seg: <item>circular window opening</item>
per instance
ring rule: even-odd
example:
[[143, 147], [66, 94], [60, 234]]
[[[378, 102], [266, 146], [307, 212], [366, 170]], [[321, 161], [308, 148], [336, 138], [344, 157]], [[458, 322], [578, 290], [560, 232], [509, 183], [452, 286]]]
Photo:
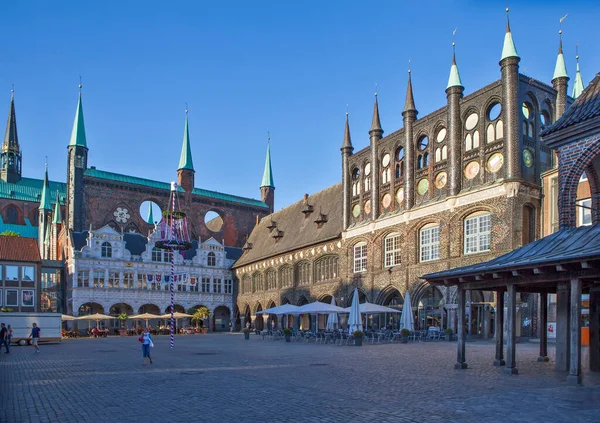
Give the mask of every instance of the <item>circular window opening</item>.
[[396, 153], [396, 160], [398, 161], [403, 160], [404, 156], [404, 149], [401, 147], [399, 147]]
[[160, 207], [155, 202], [151, 201], [145, 201], [141, 203], [139, 210], [140, 215], [144, 221], [150, 225], [154, 225], [158, 223], [162, 220], [162, 211]]
[[495, 103], [489, 108], [488, 113], [488, 118], [491, 122], [492, 121], [496, 120], [500, 115], [502, 110], [501, 105], [500, 103]]
[[532, 115], [532, 110], [530, 105], [526, 103], [523, 103], [522, 106], [522, 112], [525, 119], [529, 119]]
[[477, 125], [479, 117], [478, 116], [476, 113], [471, 113], [467, 118], [465, 124], [465, 128], [468, 130], [472, 130]]
[[204, 221], [207, 228], [212, 232], [220, 232], [223, 227], [223, 220], [221, 216], [217, 212], [213, 211], [210, 211], [205, 214]]
[[428, 137], [426, 136], [424, 136], [419, 139], [418, 146], [419, 150], [423, 151], [424, 150], [428, 147], [429, 143]]
[[546, 111], [542, 111], [540, 114], [540, 119], [542, 126], [545, 126], [550, 123], [550, 117], [548, 112]]
[[438, 131], [436, 139], [437, 143], [442, 142], [445, 140], [447, 133], [447, 132], [446, 128], [442, 128]]

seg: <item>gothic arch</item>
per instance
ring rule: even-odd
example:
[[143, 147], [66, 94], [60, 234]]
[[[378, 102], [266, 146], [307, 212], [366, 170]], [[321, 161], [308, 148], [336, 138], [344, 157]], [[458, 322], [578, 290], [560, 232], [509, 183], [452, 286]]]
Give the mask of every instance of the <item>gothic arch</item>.
[[402, 300], [402, 304], [404, 301], [404, 296], [401, 294], [399, 289], [392, 285], [389, 285], [387, 286], [381, 290], [376, 300], [376, 304], [383, 305], [385, 305], [385, 303], [388, 299], [393, 298], [398, 295]]

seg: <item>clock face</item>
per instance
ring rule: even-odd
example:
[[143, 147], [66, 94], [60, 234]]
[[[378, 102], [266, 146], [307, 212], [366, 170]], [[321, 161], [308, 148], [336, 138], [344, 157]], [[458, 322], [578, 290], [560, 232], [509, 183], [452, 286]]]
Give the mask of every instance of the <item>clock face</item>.
[[532, 152], [528, 149], [525, 149], [523, 152], [523, 159], [525, 166], [529, 168], [530, 167], [533, 165], [533, 156]]
[[428, 180], [424, 178], [419, 181], [417, 185], [417, 193], [421, 196], [425, 195], [427, 192], [429, 188], [429, 182]]
[[127, 209], [119, 207], [113, 214], [115, 216], [115, 220], [119, 223], [125, 223], [129, 220], [130, 216]]

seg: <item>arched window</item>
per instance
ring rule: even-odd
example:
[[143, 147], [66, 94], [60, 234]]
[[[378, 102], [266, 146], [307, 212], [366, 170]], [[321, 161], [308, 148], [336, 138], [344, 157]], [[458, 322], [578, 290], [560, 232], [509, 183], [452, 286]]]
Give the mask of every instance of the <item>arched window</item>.
[[275, 270], [271, 269], [270, 269], [266, 271], [266, 280], [267, 290], [273, 290], [277, 288], [276, 281], [276, 274]]
[[162, 260], [162, 250], [157, 247], [154, 247], [152, 250], [152, 256], [151, 261], [156, 262], [161, 262]]
[[391, 176], [391, 171], [390, 166], [391, 158], [389, 153], [386, 153], [382, 158], [381, 162], [382, 170], [381, 180], [383, 184], [390, 182]]
[[361, 272], [365, 272], [367, 269], [367, 242], [362, 242], [355, 245], [353, 249], [354, 254], [353, 257], [353, 271], [356, 273]]
[[401, 264], [401, 238], [400, 234], [394, 233], [387, 236], [384, 240], [384, 266], [389, 267], [396, 266]]
[[490, 143], [503, 138], [503, 124], [501, 118], [502, 108], [501, 103], [497, 102], [493, 102], [487, 109], [486, 116], [488, 123], [486, 131], [486, 142]]
[[471, 215], [464, 220], [464, 253], [469, 254], [490, 251], [491, 223], [491, 214], [487, 212], [480, 212]]
[[536, 114], [533, 106], [527, 102], [522, 103], [523, 127], [523, 135], [533, 139], [534, 136], [534, 122]]
[[370, 163], [365, 164], [364, 172], [365, 176], [364, 181], [364, 188], [365, 192], [366, 192], [370, 191], [371, 187], [371, 176], [370, 178], [371, 172], [371, 167]]
[[396, 155], [395, 157], [396, 161], [395, 168], [395, 175], [396, 179], [400, 179], [403, 178], [404, 168], [404, 151], [403, 147], [399, 147], [396, 151]]
[[445, 144], [442, 148], [442, 154], [441, 152], [442, 160], [446, 160], [447, 158], [447, 147]]
[[292, 267], [288, 265], [289, 266], [284, 266], [280, 269], [279, 273], [280, 287], [283, 288], [288, 288], [293, 286], [293, 269]]
[[251, 292], [251, 281], [250, 276], [246, 275], [245, 274], [242, 278], [242, 292], [243, 294], [247, 294]]
[[108, 242], [104, 242], [101, 246], [101, 257], [111, 258], [112, 256], [112, 245]]
[[311, 278], [310, 263], [308, 262], [302, 262], [297, 265], [297, 276], [298, 286], [309, 285], [311, 282]]
[[9, 224], [17, 224], [18, 218], [18, 213], [17, 208], [13, 206], [10, 206], [6, 208], [5, 216], [5, 220], [4, 223]]
[[360, 169], [356, 168], [355, 168], [352, 173], [352, 195], [355, 196], [359, 195], [361, 191], [360, 182], [360, 178], [361, 174], [360, 173]]
[[211, 266], [212, 267], [216, 266], [216, 257], [214, 252], [210, 252], [208, 253], [207, 262], [207, 266]]
[[465, 133], [466, 131], [465, 140], [465, 151], [469, 151], [473, 149], [479, 148], [479, 132], [476, 128], [479, 121], [479, 117], [477, 113], [472, 113], [465, 119]]
[[315, 264], [315, 278], [316, 282], [330, 280], [336, 278], [338, 275], [338, 256], [326, 256], [319, 259]]
[[421, 262], [439, 259], [440, 253], [440, 226], [435, 223], [424, 225], [419, 231], [420, 251], [420, 260]]
[[534, 241], [536, 237], [535, 212], [535, 208], [526, 204], [523, 208], [522, 227], [522, 244], [525, 245]]

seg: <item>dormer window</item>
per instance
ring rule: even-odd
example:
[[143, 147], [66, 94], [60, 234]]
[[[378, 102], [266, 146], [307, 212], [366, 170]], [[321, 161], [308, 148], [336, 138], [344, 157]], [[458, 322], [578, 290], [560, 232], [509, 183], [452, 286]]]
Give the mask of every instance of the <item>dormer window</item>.
[[307, 202], [309, 197], [308, 194], [305, 194], [304, 197], [304, 207], [302, 211], [302, 212], [307, 218], [313, 211], [313, 206]]
[[101, 246], [101, 257], [107, 258], [111, 258], [112, 256], [112, 245], [108, 242], [103, 242]]
[[278, 229], [275, 229], [273, 232], [273, 238], [277, 239], [275, 240], [277, 241], [283, 237], [284, 233], [284, 232]]
[[271, 223], [267, 226], [267, 230], [268, 228], [271, 233], [273, 229], [277, 227], [277, 222], [276, 222], [271, 219], [270, 222]]
[[152, 250], [152, 256], [151, 260], [154, 262], [161, 262], [162, 260], [162, 252], [160, 248], [154, 247]]
[[246, 241], [246, 242], [243, 247], [243, 250], [246, 251], [251, 250], [253, 246], [251, 242]]
[[324, 225], [323, 224], [327, 222], [327, 215], [320, 212], [315, 222], [318, 226], [318, 228], [320, 228]]
[[209, 251], [207, 261], [207, 265], [212, 267], [216, 266], [216, 257], [215, 253]]

